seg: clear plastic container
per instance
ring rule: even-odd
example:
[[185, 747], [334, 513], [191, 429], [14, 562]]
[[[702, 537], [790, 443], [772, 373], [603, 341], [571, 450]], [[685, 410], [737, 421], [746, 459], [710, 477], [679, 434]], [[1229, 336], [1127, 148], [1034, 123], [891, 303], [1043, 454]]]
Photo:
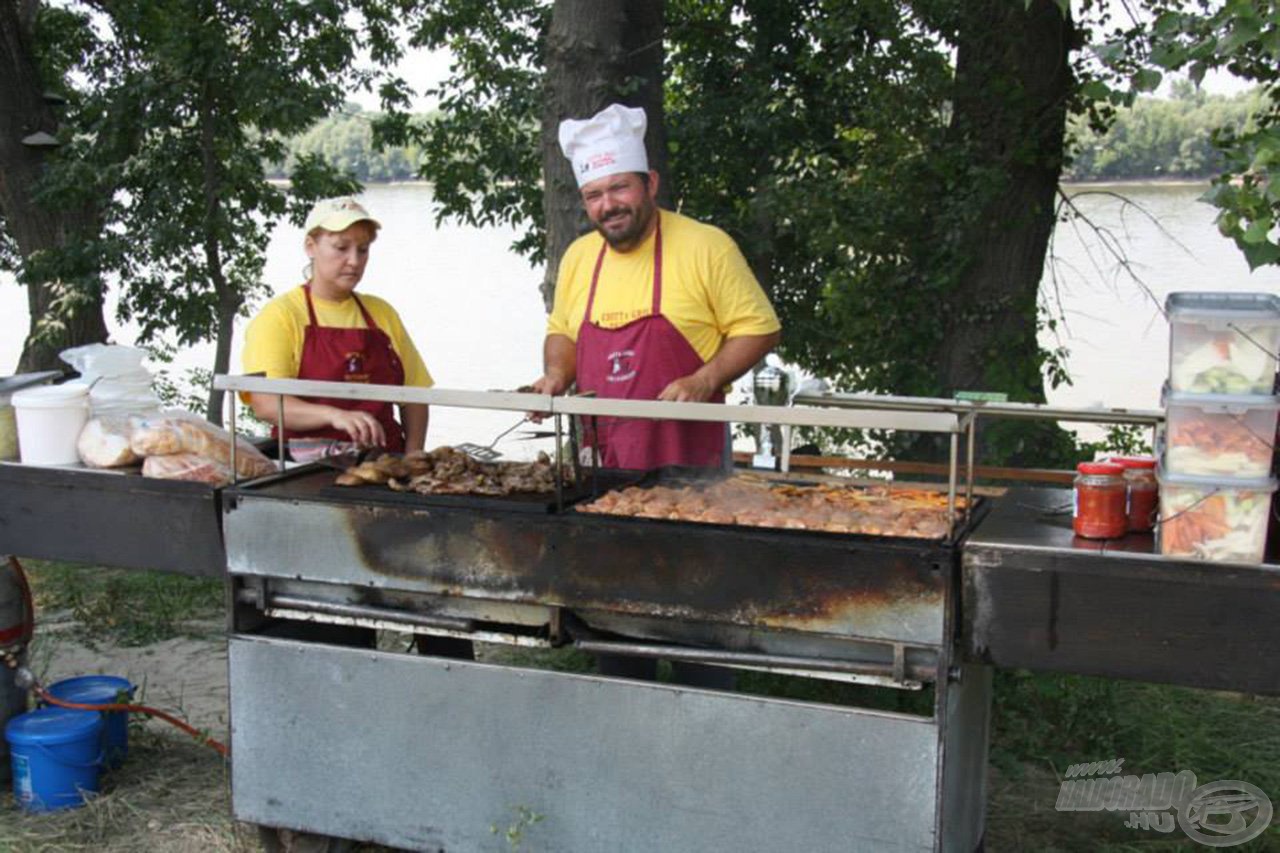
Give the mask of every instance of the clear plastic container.
[[1275, 446], [1277, 420], [1280, 415], [1280, 396], [1196, 394], [1173, 391], [1165, 391], [1166, 421], [1164, 468], [1170, 474], [1238, 478], [1265, 478], [1270, 472]]
[[0, 461], [10, 461], [18, 459], [18, 446], [17, 427], [14, 409], [6, 397], [0, 403]]
[[1181, 292], [1168, 295], [1165, 306], [1170, 325], [1170, 357], [1169, 382], [1172, 391], [1197, 393], [1266, 395], [1271, 393], [1277, 366], [1276, 355], [1280, 345], [1280, 297], [1262, 293], [1197, 293]]
[[1257, 564], [1263, 560], [1272, 495], [1278, 489], [1275, 478], [1235, 479], [1199, 477], [1167, 473], [1158, 466], [1156, 473], [1160, 490], [1160, 518], [1157, 523], [1160, 553], [1184, 558]]

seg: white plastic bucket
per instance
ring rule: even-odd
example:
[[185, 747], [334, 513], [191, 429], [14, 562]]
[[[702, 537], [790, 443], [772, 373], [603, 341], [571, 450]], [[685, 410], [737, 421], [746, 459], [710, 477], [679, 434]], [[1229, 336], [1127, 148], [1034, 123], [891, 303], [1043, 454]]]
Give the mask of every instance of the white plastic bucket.
[[38, 387], [15, 392], [12, 399], [17, 425], [20, 459], [23, 464], [40, 465], [70, 465], [79, 463], [77, 440], [89, 417], [89, 388], [83, 383], [67, 383], [62, 385]]

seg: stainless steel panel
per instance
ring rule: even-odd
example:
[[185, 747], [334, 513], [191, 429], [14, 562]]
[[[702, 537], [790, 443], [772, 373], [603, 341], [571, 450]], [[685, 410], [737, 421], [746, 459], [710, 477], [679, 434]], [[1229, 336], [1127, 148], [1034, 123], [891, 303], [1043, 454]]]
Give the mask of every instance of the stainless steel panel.
[[521, 851], [716, 851], [720, 850], [895, 851], [933, 850], [937, 827], [938, 731], [931, 721], [912, 717], [651, 684], [235, 635], [230, 643], [234, 813], [243, 820], [429, 850], [511, 850], [503, 832], [518, 829]]

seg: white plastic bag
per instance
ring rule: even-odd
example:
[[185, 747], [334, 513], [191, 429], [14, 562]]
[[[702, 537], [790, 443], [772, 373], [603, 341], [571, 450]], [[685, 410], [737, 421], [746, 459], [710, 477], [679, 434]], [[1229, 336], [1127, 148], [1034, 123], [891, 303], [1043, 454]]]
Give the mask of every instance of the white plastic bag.
[[146, 351], [138, 348], [105, 344], [90, 344], [62, 351], [59, 357], [80, 373], [83, 380], [91, 384], [90, 397], [91, 415], [96, 416], [114, 414], [155, 412], [159, 407], [159, 401], [151, 388], [152, 376], [142, 364], [148, 355]]

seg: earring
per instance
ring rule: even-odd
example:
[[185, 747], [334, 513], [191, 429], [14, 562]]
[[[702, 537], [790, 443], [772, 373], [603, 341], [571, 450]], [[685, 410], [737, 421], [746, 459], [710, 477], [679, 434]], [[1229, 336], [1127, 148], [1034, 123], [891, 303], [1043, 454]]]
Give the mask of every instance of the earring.
[[307, 264], [303, 268], [302, 272], [305, 281], [310, 281], [313, 274], [314, 264], [314, 260], [309, 260]]

